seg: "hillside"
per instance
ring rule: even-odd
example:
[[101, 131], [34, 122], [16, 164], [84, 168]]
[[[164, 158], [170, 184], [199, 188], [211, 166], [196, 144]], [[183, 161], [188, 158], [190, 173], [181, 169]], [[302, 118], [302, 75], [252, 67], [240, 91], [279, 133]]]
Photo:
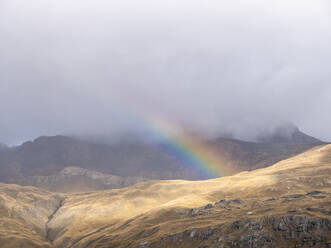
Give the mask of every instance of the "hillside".
[[0, 213], [0, 243], [8, 247], [16, 247], [23, 242], [29, 240], [26, 247], [158, 247], [206, 247], [326, 247], [331, 244], [331, 178], [331, 145], [323, 145], [269, 167], [249, 172], [243, 172], [232, 176], [202, 181], [156, 181], [144, 182], [128, 188], [70, 195], [62, 195], [46, 192], [35, 188], [1, 184], [0, 189], [1, 204]]

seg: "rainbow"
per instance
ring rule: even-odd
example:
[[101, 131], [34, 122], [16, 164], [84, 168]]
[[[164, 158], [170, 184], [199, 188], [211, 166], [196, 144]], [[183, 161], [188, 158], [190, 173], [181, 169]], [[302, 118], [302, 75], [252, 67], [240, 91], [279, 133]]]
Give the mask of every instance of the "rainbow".
[[213, 178], [226, 176], [234, 174], [238, 172], [229, 166], [227, 161], [208, 144], [197, 137], [184, 130], [181, 126], [176, 124], [168, 119], [153, 116], [146, 119], [145, 124], [146, 130], [153, 139], [168, 153], [174, 156], [184, 164], [204, 178]]
[[[206, 178], [214, 178], [232, 175], [238, 172], [229, 163], [230, 161], [222, 157], [220, 153], [214, 150], [214, 149], [211, 145], [192, 134], [176, 123], [177, 122], [164, 117], [164, 115], [157, 114], [147, 114], [149, 107], [139, 108], [136, 103], [126, 107], [125, 112], [130, 114], [135, 120], [139, 126], [143, 128], [145, 134], [147, 134], [160, 145], [161, 148], [171, 155], [174, 156], [185, 165], [191, 168], [194, 172], [199, 173], [200, 176]], [[119, 99], [117, 108], [124, 109]]]

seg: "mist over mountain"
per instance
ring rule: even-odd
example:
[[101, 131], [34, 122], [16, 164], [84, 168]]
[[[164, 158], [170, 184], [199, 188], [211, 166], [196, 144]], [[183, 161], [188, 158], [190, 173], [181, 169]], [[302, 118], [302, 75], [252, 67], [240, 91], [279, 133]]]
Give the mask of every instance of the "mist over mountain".
[[303, 131], [323, 140], [331, 140], [329, 111], [331, 90], [329, 65], [331, 60], [330, 2], [325, 0], [262, 1], [256, 0], [230, 2], [226, 1], [174, 0], [165, 1], [143, 0], [138, 3], [133, 0], [111, 1], [103, 0], [75, 2], [44, 0], [25, 1], [17, 0], [2, 0], [0, 4], [0, 131], [0, 141], [13, 146], [40, 136], [64, 135], [91, 136], [104, 135], [115, 136], [129, 132], [138, 133], [148, 132], [155, 115], [186, 128], [191, 128], [215, 137], [228, 133], [241, 140], [254, 140], [261, 130], [268, 129], [278, 122], [289, 121], [300, 126]]
[[317, 143], [321, 142], [321, 141], [315, 138], [304, 133], [296, 126], [290, 123], [284, 123], [281, 125], [277, 126], [272, 129], [262, 131], [261, 134], [257, 135], [257, 140], [258, 142], [267, 143], [280, 143], [284, 142], [295, 143]]
[[331, 69], [331, 0], [238, 0], [234, 1], [200, 0], [0, 0], [0, 248], [244, 248], [320, 248], [331, 247], [331, 130]]

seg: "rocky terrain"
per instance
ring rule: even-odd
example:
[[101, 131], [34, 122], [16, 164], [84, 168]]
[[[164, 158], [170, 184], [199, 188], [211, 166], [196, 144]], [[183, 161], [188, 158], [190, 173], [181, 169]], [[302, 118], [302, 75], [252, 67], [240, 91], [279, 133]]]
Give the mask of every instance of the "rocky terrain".
[[[195, 172], [173, 154], [167, 152], [158, 144], [139, 141], [131, 142], [121, 142], [107, 145], [64, 136], [55, 136], [53, 137], [41, 137], [31, 142], [27, 142], [17, 147], [9, 148], [4, 146], [0, 147], [0, 182], [36, 186], [47, 190], [71, 192], [118, 188], [128, 186], [146, 179], [179, 179], [194, 180], [209, 179]], [[237, 172], [267, 167], [279, 161], [300, 153], [324, 142], [318, 140], [303, 133], [295, 127], [278, 129], [276, 133], [260, 135], [259, 142], [249, 142], [226, 138], [220, 138], [204, 141], [205, 145], [218, 156], [231, 168]], [[74, 171], [67, 169], [75, 167]], [[74, 174], [68, 173], [70, 171]]]
[[121, 188], [130, 186], [135, 184], [139, 182], [147, 181], [148, 179], [140, 177], [124, 177], [107, 174], [89, 170], [77, 167], [66, 167], [59, 172], [59, 173], [48, 176], [30, 176], [22, 177], [12, 181], [15, 183], [22, 185], [26, 185], [33, 186], [45, 189], [49, 191], [57, 192], [70, 193], [92, 191]]
[[127, 188], [76, 194], [67, 194], [51, 193], [35, 188], [4, 184], [0, 185], [0, 247], [133, 247], [138, 248], [157, 247], [210, 248], [233, 247], [331, 247], [331, 145], [323, 145], [265, 168], [221, 178], [202, 181], [167, 180], [143, 182]]

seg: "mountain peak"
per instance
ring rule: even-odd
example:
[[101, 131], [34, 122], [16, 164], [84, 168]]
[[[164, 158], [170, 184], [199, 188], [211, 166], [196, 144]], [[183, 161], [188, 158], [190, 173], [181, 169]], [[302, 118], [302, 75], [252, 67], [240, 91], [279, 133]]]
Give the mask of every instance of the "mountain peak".
[[257, 141], [260, 143], [304, 143], [311, 144], [321, 144], [325, 143], [318, 139], [308, 135], [302, 132], [298, 127], [293, 124], [289, 123], [285, 123], [277, 126], [274, 128], [269, 129], [271, 130], [264, 131], [257, 137]]

